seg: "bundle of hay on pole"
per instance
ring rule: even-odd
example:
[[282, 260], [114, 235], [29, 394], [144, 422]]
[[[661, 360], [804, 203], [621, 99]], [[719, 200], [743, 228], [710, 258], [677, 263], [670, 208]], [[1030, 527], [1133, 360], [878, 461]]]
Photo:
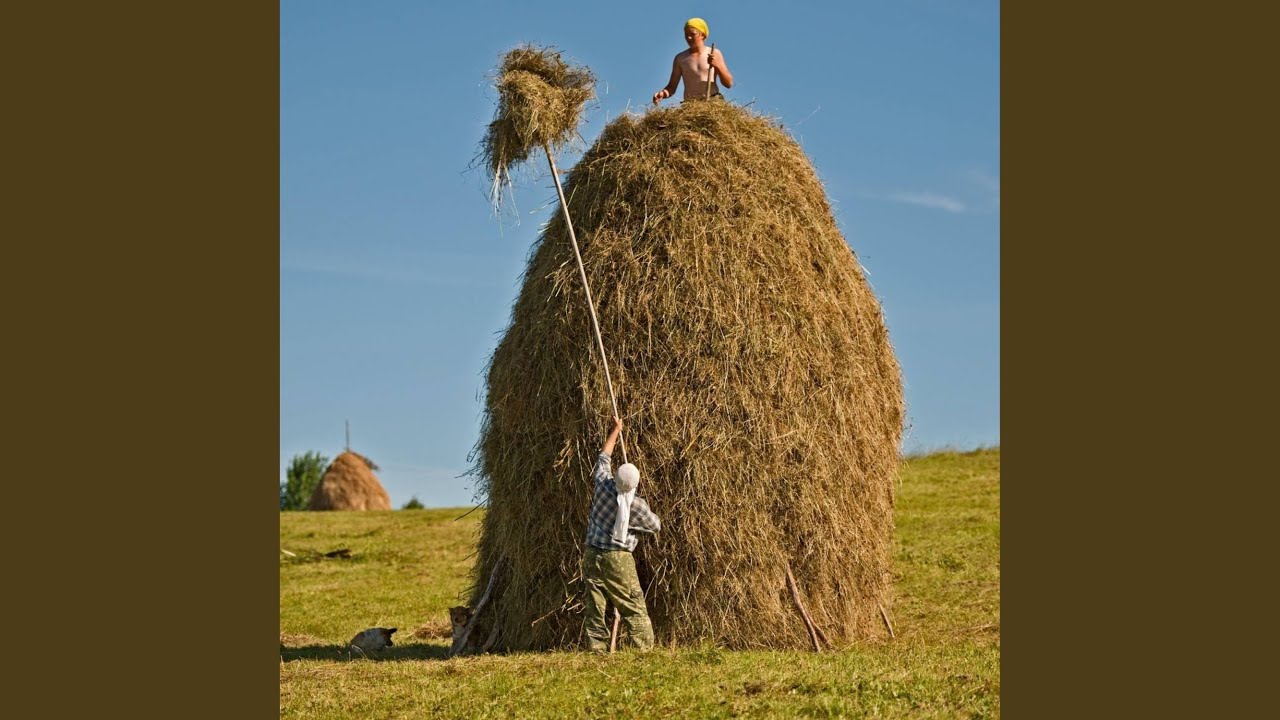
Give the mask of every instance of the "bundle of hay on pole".
[[[702, 101], [614, 119], [567, 176], [565, 188], [626, 428], [628, 457], [643, 473], [639, 492], [664, 521], [659, 536], [641, 541], [635, 558], [659, 644], [709, 642], [732, 648], [802, 648], [886, 636], [881, 607], [887, 603], [894, 492], [904, 414], [900, 373], [877, 300], [833, 218], [823, 187], [803, 151], [776, 123], [726, 102]], [[493, 593], [474, 633], [510, 650], [575, 647], [582, 640], [581, 560], [592, 490], [591, 469], [614, 414], [566, 224], [557, 212], [532, 250], [509, 326], [489, 362], [484, 418], [473, 470], [487, 503], [472, 586], [472, 603], [489, 587]]]
[[313, 493], [309, 503], [309, 510], [391, 510], [389, 495], [373, 472], [373, 463], [362, 455], [348, 450], [338, 455], [329, 466]]
[[594, 96], [594, 75], [586, 67], [567, 64], [557, 50], [526, 45], [511, 50], [502, 57], [495, 82], [499, 97], [498, 108], [482, 142], [480, 158], [493, 177], [493, 199], [498, 202], [501, 183], [509, 181], [511, 167], [525, 161], [536, 151], [545, 149], [548, 154], [562, 147], [574, 138], [586, 102]]

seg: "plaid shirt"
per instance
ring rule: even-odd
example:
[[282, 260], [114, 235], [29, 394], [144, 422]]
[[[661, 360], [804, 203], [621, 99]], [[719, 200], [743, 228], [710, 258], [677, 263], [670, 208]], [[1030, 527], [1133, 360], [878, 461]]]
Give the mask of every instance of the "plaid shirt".
[[627, 539], [626, 544], [617, 544], [612, 537], [613, 526], [617, 518], [617, 491], [611, 471], [611, 460], [608, 454], [600, 453], [593, 474], [595, 484], [589, 519], [589, 524], [586, 541], [588, 545], [604, 550], [619, 550], [634, 551], [639, 539], [637, 533], [657, 534], [661, 527], [660, 519], [651, 511], [646, 501], [636, 496], [631, 503]]

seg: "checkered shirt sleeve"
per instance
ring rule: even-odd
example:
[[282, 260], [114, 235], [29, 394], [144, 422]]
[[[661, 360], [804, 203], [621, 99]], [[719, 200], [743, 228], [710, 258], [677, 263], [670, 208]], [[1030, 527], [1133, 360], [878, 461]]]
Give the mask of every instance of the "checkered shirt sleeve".
[[656, 534], [661, 528], [661, 521], [651, 509], [643, 498], [635, 497], [630, 507], [629, 534], [636, 533]]

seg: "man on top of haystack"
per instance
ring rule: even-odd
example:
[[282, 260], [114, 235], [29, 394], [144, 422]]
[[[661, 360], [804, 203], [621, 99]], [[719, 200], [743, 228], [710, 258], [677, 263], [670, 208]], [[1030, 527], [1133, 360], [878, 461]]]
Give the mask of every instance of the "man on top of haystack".
[[672, 97], [682, 78], [685, 85], [683, 100], [708, 98], [708, 78], [710, 69], [714, 68], [716, 76], [710, 80], [710, 98], [722, 98], [716, 81], [723, 82], [724, 88], [733, 88], [733, 77], [728, 69], [722, 51], [709, 49], [704, 45], [709, 32], [708, 25], [703, 19], [694, 17], [688, 20], [684, 27], [684, 38], [690, 49], [678, 53], [674, 58], [671, 76], [667, 86], [655, 93], [653, 99], [655, 106], [662, 99]]

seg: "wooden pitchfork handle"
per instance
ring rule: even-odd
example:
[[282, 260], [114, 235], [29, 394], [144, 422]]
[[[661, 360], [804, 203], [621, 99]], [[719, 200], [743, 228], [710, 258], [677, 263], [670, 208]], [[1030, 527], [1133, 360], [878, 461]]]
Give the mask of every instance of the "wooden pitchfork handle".
[[708, 80], [705, 99], [709, 99], [711, 96], [711, 89], [714, 82], [715, 74], [715, 69], [711, 62], [714, 55], [715, 43], [713, 42], [711, 46], [708, 58], [709, 67]]

